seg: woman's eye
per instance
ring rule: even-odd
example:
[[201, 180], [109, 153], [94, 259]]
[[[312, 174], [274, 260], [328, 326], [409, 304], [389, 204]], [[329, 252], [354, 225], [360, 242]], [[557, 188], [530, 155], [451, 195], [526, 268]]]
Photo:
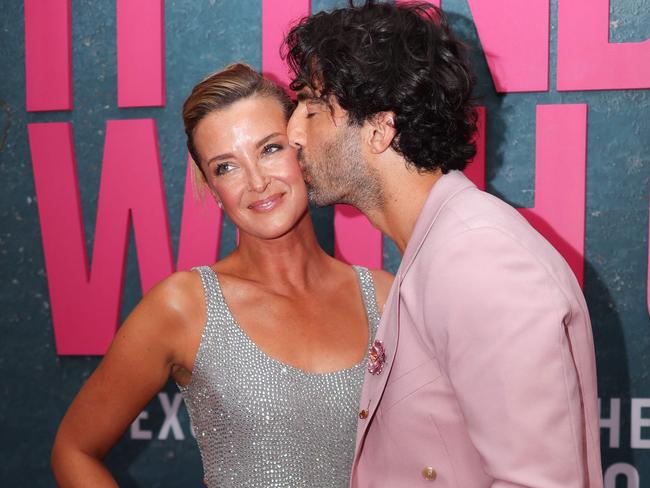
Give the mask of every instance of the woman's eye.
[[284, 148], [279, 144], [267, 144], [269, 145], [264, 146], [262, 153], [265, 155], [272, 154]]
[[220, 176], [227, 173], [232, 170], [232, 166], [230, 163], [224, 162], [226, 163], [221, 163], [216, 166], [215, 171], [216, 176]]

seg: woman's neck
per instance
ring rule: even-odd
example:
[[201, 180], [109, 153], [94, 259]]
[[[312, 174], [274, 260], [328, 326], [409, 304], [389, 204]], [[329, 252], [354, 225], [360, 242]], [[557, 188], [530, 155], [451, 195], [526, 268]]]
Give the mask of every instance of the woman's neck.
[[318, 281], [332, 263], [332, 259], [322, 249], [317, 240], [309, 214], [307, 211], [295, 227], [286, 234], [275, 239], [263, 239], [244, 233], [240, 233], [239, 245], [235, 251], [227, 258], [229, 262], [227, 267], [229, 271], [243, 278], [259, 282], [272, 287], [281, 293], [283, 289], [289, 290], [306, 289]]

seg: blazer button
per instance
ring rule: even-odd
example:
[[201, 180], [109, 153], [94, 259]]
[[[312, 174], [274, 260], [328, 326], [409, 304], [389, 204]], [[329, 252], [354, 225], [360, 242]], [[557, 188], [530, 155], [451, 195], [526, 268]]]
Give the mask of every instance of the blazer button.
[[430, 466], [426, 466], [422, 471], [422, 475], [425, 480], [433, 481], [437, 478], [437, 474], [434, 468]]
[[359, 412], [359, 417], [361, 420], [365, 420], [368, 416], [368, 411], [364, 409]]

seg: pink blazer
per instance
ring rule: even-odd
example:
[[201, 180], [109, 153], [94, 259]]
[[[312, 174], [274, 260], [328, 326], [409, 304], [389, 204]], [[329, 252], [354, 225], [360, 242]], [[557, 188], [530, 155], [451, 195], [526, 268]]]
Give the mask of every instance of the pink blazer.
[[563, 258], [512, 207], [475, 187], [461, 172], [450, 172], [435, 183], [416, 224], [387, 301], [377, 337], [383, 343], [386, 358], [381, 374], [366, 374], [359, 415], [356, 452], [352, 470], [351, 487], [411, 488], [416, 487], [458, 488], [509, 487], [562, 488], [602, 488], [594, 347], [587, 307], [577, 281]]

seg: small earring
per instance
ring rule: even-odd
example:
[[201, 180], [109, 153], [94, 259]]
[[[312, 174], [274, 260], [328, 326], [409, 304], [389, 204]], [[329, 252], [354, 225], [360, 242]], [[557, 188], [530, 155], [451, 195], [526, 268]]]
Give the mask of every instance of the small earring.
[[220, 209], [223, 209], [223, 205], [221, 201], [217, 201], [217, 204]]

